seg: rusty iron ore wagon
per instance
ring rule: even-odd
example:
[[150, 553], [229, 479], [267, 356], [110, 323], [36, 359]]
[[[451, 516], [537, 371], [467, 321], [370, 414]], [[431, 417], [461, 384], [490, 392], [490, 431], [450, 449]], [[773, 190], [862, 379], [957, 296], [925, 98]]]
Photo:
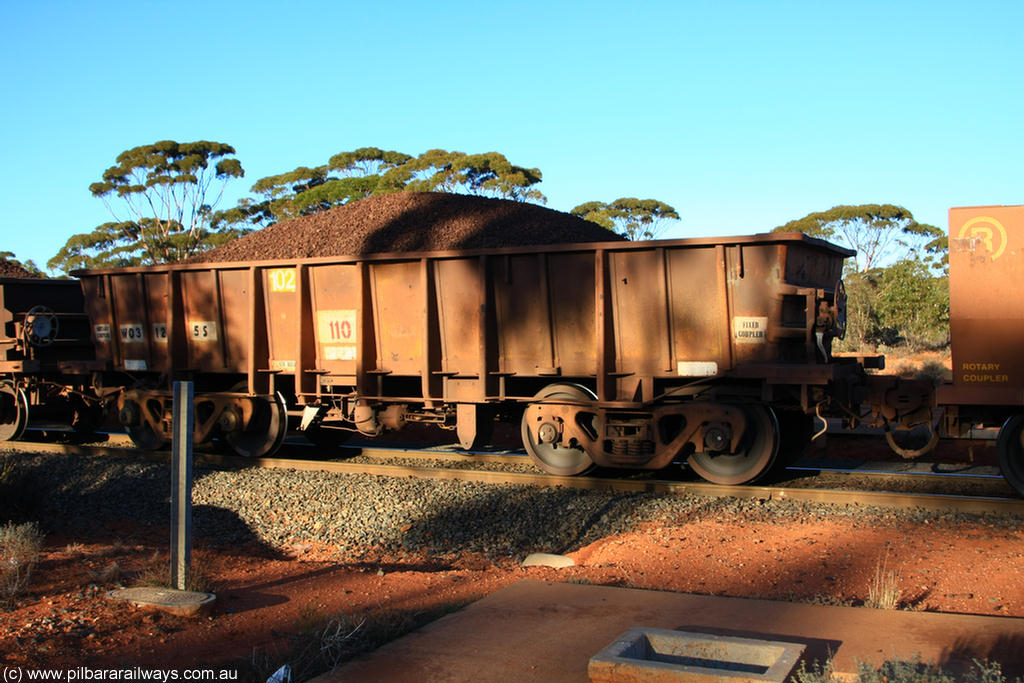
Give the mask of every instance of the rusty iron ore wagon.
[[[541, 470], [564, 475], [578, 474], [594, 466], [659, 469], [682, 456], [703, 478], [722, 483], [747, 483], [769, 470], [780, 448], [780, 425], [808, 424], [807, 417], [837, 398], [844, 406], [860, 402], [862, 369], [858, 359], [832, 357], [831, 340], [842, 333], [845, 316], [841, 274], [849, 250], [799, 234], [773, 234], [720, 239], [692, 239], [639, 243], [623, 242], [262, 262], [171, 265], [80, 273], [98, 356], [133, 381], [118, 396], [119, 418], [137, 445], [156, 448], [168, 440], [172, 379], [193, 379], [196, 384], [196, 440], [221, 435], [237, 453], [256, 456], [275, 452], [285, 435], [290, 413], [313, 440], [331, 441], [355, 431], [371, 436], [415, 422], [454, 426], [464, 448], [485, 441], [496, 417], [519, 419], [524, 447]], [[928, 402], [915, 395], [893, 404], [888, 417], [896, 421]]]
[[[939, 386], [872, 372], [885, 364], [879, 356], [833, 355], [831, 341], [844, 334], [846, 302], [841, 277], [847, 249], [799, 234], [773, 234], [717, 239], [595, 243], [243, 262], [193, 263], [76, 273], [81, 282], [0, 278], [0, 440], [19, 438], [32, 415], [46, 419], [55, 415], [87, 432], [115, 407], [118, 419], [139, 447], [158, 448], [170, 438], [172, 382], [189, 379], [196, 383], [195, 440], [222, 439], [239, 455], [258, 456], [276, 452], [291, 425], [317, 443], [337, 443], [355, 432], [373, 437], [415, 422], [454, 428], [466, 449], [487, 441], [495, 421], [519, 421], [524, 447], [540, 469], [563, 476], [581, 473], [593, 466], [657, 469], [684, 458], [698, 474], [715, 483], [746, 483], [764, 475], [781, 453], [799, 452], [824, 427], [827, 416], [885, 427], [889, 443], [906, 458], [923, 453], [943, 435], [969, 438], [977, 427], [999, 427], [998, 449], [1003, 475], [1024, 495], [1024, 362], [1018, 350], [1024, 331], [1021, 260], [1024, 249], [1024, 206], [954, 208], [950, 212], [952, 382]], [[900, 448], [889, 429], [929, 428], [933, 437], [923, 449]]]

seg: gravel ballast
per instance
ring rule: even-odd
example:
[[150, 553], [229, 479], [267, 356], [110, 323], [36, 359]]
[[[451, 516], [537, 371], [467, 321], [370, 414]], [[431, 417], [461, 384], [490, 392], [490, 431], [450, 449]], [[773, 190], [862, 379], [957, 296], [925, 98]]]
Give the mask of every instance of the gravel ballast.
[[[237, 471], [196, 470], [193, 519], [197, 541], [217, 545], [254, 541], [281, 551], [305, 542], [333, 543], [351, 560], [382, 550], [438, 554], [474, 552], [495, 560], [540, 552], [566, 554], [606, 536], [633, 529], [642, 522], [689, 519], [718, 514], [750, 520], [793, 520], [826, 514], [868, 518], [870, 525], [899, 520], [925, 523], [941, 518], [953, 521], [954, 515], [774, 501], [742, 500], [503, 485], [273, 469], [253, 469]], [[170, 470], [168, 465], [136, 462], [113, 456], [79, 456], [9, 454], [15, 465], [2, 490], [6, 516], [37, 520], [46, 530], [70, 535], [129, 521], [166, 529], [169, 515]]]

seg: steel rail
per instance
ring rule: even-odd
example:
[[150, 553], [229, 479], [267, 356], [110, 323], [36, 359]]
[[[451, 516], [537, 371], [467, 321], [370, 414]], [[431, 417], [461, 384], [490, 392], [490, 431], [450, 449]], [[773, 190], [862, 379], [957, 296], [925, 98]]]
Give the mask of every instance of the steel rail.
[[[847, 467], [812, 460], [798, 462], [785, 467], [787, 472], [853, 475], [871, 478], [887, 479], [906, 478], [954, 478], [988, 480], [1003, 480], [997, 468], [973, 465], [967, 470], [954, 470], [946, 471], [921, 468], [934, 463], [921, 463], [917, 469], [903, 461], [897, 463], [898, 467], [886, 469], [879, 463], [863, 462]], [[519, 454], [507, 453], [484, 453], [475, 451], [418, 449], [396, 445], [382, 446], [352, 446], [341, 447], [359, 451], [356, 455], [383, 459], [397, 457], [410, 459], [508, 464], [532, 464], [525, 452]]]
[[[338, 447], [336, 457], [343, 458], [362, 457], [387, 460], [399, 457], [410, 460], [439, 461], [446, 462], [533, 465], [525, 453], [516, 454], [512, 452], [495, 453], [455, 450], [457, 446], [447, 446], [420, 448], [392, 443], [380, 446], [373, 444], [347, 444]], [[805, 464], [798, 463], [785, 467], [787, 471], [798, 473], [834, 474], [884, 479], [915, 478], [955, 478], [985, 480], [1003, 479], [993, 467], [992, 473], [976, 471], [956, 472], [940, 472], [920, 469], [912, 471], [907, 469], [873, 469], [875, 463], [860, 463], [852, 467], [830, 466], [822, 462], [810, 461]], [[111, 434], [105, 443], [118, 445], [104, 446], [88, 445], [99, 453], [105, 448], [113, 448], [115, 452], [146, 453], [135, 449], [133, 442], [126, 435]], [[317, 447], [303, 443], [285, 442], [285, 449], [308, 450]], [[10, 444], [21, 443], [31, 443], [38, 446], [53, 445], [52, 442], [6, 442]], [[329, 457], [312, 462], [330, 462]], [[294, 461], [280, 456], [278, 460]], [[900, 462], [900, 466], [906, 468], [910, 465]], [[971, 469], [983, 469], [973, 465]]]
[[[1024, 499], [941, 494], [930, 494], [752, 485], [729, 486], [700, 482], [684, 482], [661, 479], [625, 479], [588, 476], [560, 477], [546, 474], [379, 464], [275, 458], [241, 458], [237, 456], [195, 453], [196, 465], [220, 469], [243, 469], [252, 467], [437, 480], [454, 480], [478, 483], [553, 487], [678, 495], [687, 494], [704, 497], [805, 502], [852, 506], [909, 509], [975, 514], [1024, 515]], [[118, 455], [155, 462], [166, 462], [170, 456], [167, 451], [144, 452], [125, 447], [23, 442], [5, 442], [0, 449], [86, 455]], [[382, 450], [386, 457], [394, 457], [394, 449]], [[372, 449], [363, 449], [364, 456]]]
[[[471, 462], [501, 464], [531, 464], [525, 451], [506, 450], [493, 453], [481, 451], [467, 451], [454, 444], [425, 446], [413, 443], [393, 442], [362, 442], [356, 440], [341, 444], [334, 449], [336, 458], [365, 457], [383, 459], [401, 458], [466, 463]], [[831, 473], [860, 476], [870, 478], [953, 478], [987, 480], [1003, 479], [997, 468], [975, 465], [971, 465], [955, 470], [943, 471], [934, 468], [942, 466], [937, 464], [905, 460], [890, 462], [858, 461], [848, 467], [811, 457], [794, 463], [785, 467], [786, 471], [798, 473]], [[302, 451], [317, 448], [322, 454], [326, 449], [308, 443], [303, 439], [295, 440], [288, 438], [282, 450]], [[133, 450], [136, 446], [126, 434], [109, 433], [103, 443], [121, 445]], [[923, 469], [929, 465], [933, 469]]]

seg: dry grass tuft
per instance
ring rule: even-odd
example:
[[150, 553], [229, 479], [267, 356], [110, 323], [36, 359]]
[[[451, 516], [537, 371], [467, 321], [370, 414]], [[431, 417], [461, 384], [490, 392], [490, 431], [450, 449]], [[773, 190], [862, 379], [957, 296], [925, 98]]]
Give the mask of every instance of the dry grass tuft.
[[[868, 662], [857, 662], [857, 676], [852, 680], [856, 683], [1008, 683], [1008, 679], [1003, 675], [1000, 663], [975, 660], [969, 670], [956, 674], [938, 665], [924, 662], [919, 654], [907, 659], [898, 658], [884, 661], [877, 667]], [[825, 663], [816, 661], [810, 665], [802, 661], [792, 678], [796, 683], [837, 683], [852, 679], [836, 672], [833, 667], [831, 655]], [[1022, 679], [1017, 678], [1014, 683], [1021, 683]]]
[[328, 614], [313, 606], [301, 607], [294, 633], [276, 634], [288, 638], [290, 645], [286, 651], [261, 652], [254, 648], [251, 659], [244, 665], [240, 680], [262, 683], [285, 667], [294, 680], [305, 680], [334, 669], [358, 655], [370, 651], [427, 623], [465, 606], [465, 602], [453, 602], [431, 610], [409, 612], [378, 607], [350, 614], [344, 612]]
[[34, 522], [19, 524], [8, 523], [0, 528], [0, 602], [6, 605], [11, 604], [17, 596], [23, 592], [30, 580], [32, 572], [39, 557], [43, 541], [43, 535]]
[[900, 574], [897, 570], [888, 569], [888, 552], [885, 557], [877, 563], [873, 579], [868, 588], [867, 606], [879, 609], [893, 610], [899, 608], [902, 595], [902, 591], [899, 587]]
[[79, 542], [75, 542], [73, 543], [69, 543], [64, 549], [64, 553], [73, 559], [80, 559], [85, 556], [85, 545]]
[[[169, 587], [171, 583], [171, 576], [170, 559], [166, 554], [156, 551], [148, 560], [145, 567], [137, 574], [134, 585], [141, 586]], [[186, 578], [185, 589], [198, 592], [211, 592], [213, 584], [212, 576], [208, 562], [202, 556], [193, 552]]]
[[118, 562], [114, 561], [101, 570], [89, 572], [90, 578], [97, 583], [106, 584], [117, 583], [123, 578], [124, 574]]

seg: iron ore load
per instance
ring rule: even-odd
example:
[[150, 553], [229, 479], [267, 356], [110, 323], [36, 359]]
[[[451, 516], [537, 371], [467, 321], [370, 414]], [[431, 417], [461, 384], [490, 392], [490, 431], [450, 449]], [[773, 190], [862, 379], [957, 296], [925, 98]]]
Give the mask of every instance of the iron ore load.
[[[728, 238], [625, 242], [596, 226], [535, 206], [530, 216], [507, 215], [509, 202], [464, 198], [463, 212], [451, 211], [434, 195], [371, 199], [262, 230], [203, 256], [203, 262], [79, 272], [96, 364], [89, 393], [94, 403], [116, 409], [118, 420], [141, 448], [158, 448], [169, 439], [172, 381], [195, 381], [195, 439], [223, 439], [237, 454], [270, 455], [280, 446], [291, 423], [317, 443], [338, 443], [354, 432], [373, 437], [414, 422], [452, 427], [466, 449], [486, 442], [496, 421], [518, 422], [525, 449], [540, 469], [558, 475], [578, 475], [594, 466], [657, 470], [683, 459], [707, 481], [735, 485], [757, 480], [786, 454], [809, 442], [831, 416], [897, 429], [933, 425], [933, 414], [943, 408], [942, 430], [960, 436], [976, 426], [1003, 426], [999, 444], [1002, 468], [1010, 483], [1024, 494], [1024, 375], [1013, 353], [1021, 337], [1024, 315], [1010, 310], [1021, 281], [1019, 257], [1024, 245], [1024, 207], [957, 208], [950, 213], [954, 383], [942, 387], [871, 372], [884, 366], [882, 357], [833, 355], [831, 341], [844, 335], [846, 301], [841, 276], [848, 249], [799, 234], [776, 233]], [[329, 224], [345, 211], [375, 220], [372, 230], [340, 233]], [[963, 278], [999, 280], [999, 286], [978, 285], [993, 304], [983, 306]], [[385, 202], [406, 202], [399, 213], [386, 214]], [[487, 216], [467, 225], [466, 208]], [[12, 388], [27, 380], [8, 370]], [[533, 233], [517, 243], [511, 229]], [[390, 243], [402, 251], [379, 253]]]

